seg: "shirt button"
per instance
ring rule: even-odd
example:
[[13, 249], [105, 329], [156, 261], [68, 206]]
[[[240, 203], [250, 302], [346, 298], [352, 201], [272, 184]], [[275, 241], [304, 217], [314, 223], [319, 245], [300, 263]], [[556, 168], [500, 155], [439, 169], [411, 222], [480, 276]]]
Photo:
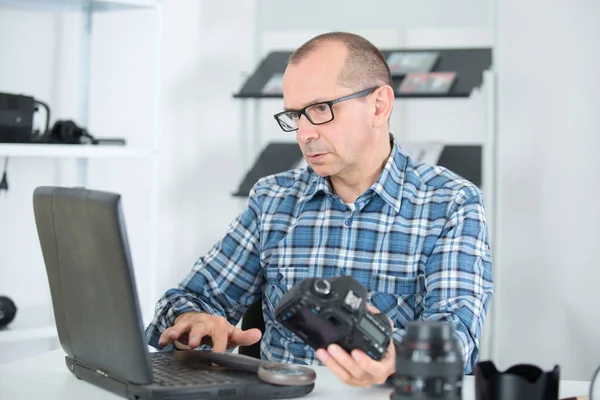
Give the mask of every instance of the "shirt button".
[[353, 219], [349, 218], [345, 220], [345, 224], [346, 226], [350, 226], [352, 224], [352, 220]]

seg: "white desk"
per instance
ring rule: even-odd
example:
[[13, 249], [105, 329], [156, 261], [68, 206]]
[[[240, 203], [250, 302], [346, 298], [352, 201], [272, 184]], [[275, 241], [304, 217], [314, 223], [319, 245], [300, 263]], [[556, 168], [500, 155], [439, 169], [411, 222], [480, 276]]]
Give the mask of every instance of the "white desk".
[[[41, 398], [49, 400], [59, 400], [77, 399], [96, 400], [121, 399], [118, 396], [77, 379], [67, 369], [64, 362], [64, 352], [60, 349], [30, 357], [0, 366], [0, 399], [4, 400]], [[367, 389], [350, 387], [342, 383], [324, 367], [316, 367], [318, 379], [313, 392], [299, 399], [321, 400], [358, 398], [362, 400], [389, 399], [392, 388], [388, 386], [371, 388]], [[560, 381], [560, 397], [583, 395], [588, 393], [590, 382]], [[467, 376], [464, 382], [463, 400], [474, 400], [474, 380], [473, 376]]]

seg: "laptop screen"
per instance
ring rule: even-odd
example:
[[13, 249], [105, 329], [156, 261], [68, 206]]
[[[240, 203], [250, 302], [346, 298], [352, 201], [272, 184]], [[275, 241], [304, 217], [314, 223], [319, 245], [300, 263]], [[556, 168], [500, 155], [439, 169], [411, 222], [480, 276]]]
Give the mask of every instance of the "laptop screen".
[[120, 196], [118, 194], [81, 188], [39, 187], [34, 192], [33, 200], [36, 226], [49, 281], [50, 289], [60, 343], [66, 353], [81, 363], [118, 378], [135, 383], [150, 383], [152, 379], [149, 357], [144, 339], [143, 330]]

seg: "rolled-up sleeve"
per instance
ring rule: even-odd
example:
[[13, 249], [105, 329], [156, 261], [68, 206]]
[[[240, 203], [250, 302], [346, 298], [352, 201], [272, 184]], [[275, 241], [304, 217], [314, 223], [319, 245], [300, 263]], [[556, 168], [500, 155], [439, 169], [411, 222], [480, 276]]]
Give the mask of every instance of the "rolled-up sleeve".
[[493, 293], [492, 260], [488, 230], [481, 193], [469, 198], [465, 201], [455, 204], [426, 264], [426, 292], [424, 298], [424, 307], [420, 319], [425, 320], [445, 320], [452, 324], [462, 347], [465, 373], [471, 373], [478, 359], [481, 333]]

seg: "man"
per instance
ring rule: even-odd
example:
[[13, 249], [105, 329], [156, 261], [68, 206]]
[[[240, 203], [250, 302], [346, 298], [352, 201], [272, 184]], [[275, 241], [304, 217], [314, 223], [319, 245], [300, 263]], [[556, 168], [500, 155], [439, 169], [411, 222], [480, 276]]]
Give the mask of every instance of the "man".
[[215, 352], [261, 340], [261, 331], [234, 328], [249, 305], [261, 297], [266, 328], [261, 343], [261, 358], [283, 362], [326, 365], [343, 381], [356, 387], [382, 383], [395, 372], [395, 349], [391, 344], [384, 358], [377, 362], [358, 349], [349, 354], [336, 345], [315, 351], [274, 319], [274, 311], [284, 292], [306, 278], [352, 275], [368, 289], [371, 312], [384, 312], [394, 324], [396, 342], [401, 340], [404, 325], [411, 320], [444, 320], [452, 323], [462, 346], [466, 372], [470, 372], [478, 358], [479, 338], [493, 291], [490, 249], [481, 191], [471, 183], [441, 167], [417, 164], [403, 153], [398, 143], [389, 132], [389, 118], [395, 101], [389, 68], [380, 52], [361, 36], [338, 32], [318, 36], [301, 46], [291, 57], [283, 79], [284, 111], [274, 116], [284, 131], [294, 133], [309, 167], [262, 178], [251, 191], [247, 208], [230, 226], [226, 236], [198, 261], [190, 273], [177, 287], [167, 291], [157, 304], [155, 319], [147, 330], [149, 343], [157, 348], [196, 347], [209, 342]]

